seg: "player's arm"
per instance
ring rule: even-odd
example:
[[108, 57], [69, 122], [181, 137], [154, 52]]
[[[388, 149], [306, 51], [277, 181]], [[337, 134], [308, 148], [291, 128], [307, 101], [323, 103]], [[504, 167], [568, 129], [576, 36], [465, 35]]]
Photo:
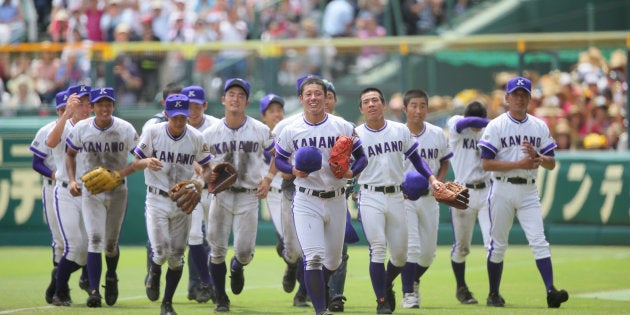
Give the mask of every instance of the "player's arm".
[[[517, 169], [521, 169], [530, 170], [538, 168], [540, 165], [540, 158], [533, 158], [528, 155], [524, 156], [522, 159], [515, 161], [503, 161], [495, 159], [495, 155], [493, 151], [484, 146], [480, 145], [481, 151], [482, 166], [485, 171], [491, 171], [504, 172]], [[555, 159], [554, 164], [555, 166]]]
[[55, 179], [55, 172], [51, 169], [45, 165], [44, 160], [45, 159], [35, 154], [33, 155], [32, 164], [32, 168], [38, 173], [46, 177], [53, 179]]
[[352, 155], [354, 159], [354, 162], [348, 172], [344, 173], [344, 178], [352, 178], [359, 175], [365, 168], [368, 164], [368, 160], [361, 143], [360, 140], [355, 143], [355, 147], [352, 152]]
[[66, 109], [63, 115], [60, 116], [56, 123], [54, 128], [48, 133], [46, 140], [46, 145], [51, 148], [55, 148], [61, 141], [61, 137], [63, 133], [66, 123], [68, 119], [72, 118], [74, 111], [75, 106], [79, 103], [80, 100], [76, 94], [72, 94], [67, 100]]
[[443, 187], [443, 183], [434, 176], [428, 164], [418, 153], [415, 148], [407, 157], [417, 171], [426, 178], [427, 178], [430, 184], [436, 189], [440, 189]]
[[68, 146], [66, 154], [66, 169], [68, 174], [69, 180], [69, 190], [72, 196], [81, 196], [81, 188], [76, 181], [76, 159], [77, 151], [72, 148], [73, 147]]
[[486, 118], [473, 116], [469, 116], [471, 117], [465, 117], [457, 121], [455, 128], [458, 133], [461, 133], [464, 129], [469, 128], [482, 128], [486, 127], [490, 120]]
[[440, 166], [438, 171], [437, 178], [438, 180], [443, 182], [448, 172], [448, 171], [450, 164], [450, 160], [448, 159], [444, 159], [440, 161]]

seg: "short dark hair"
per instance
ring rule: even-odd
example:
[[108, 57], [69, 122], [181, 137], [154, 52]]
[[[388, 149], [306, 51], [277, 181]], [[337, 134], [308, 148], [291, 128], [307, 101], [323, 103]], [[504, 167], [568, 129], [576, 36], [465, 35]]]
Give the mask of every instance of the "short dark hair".
[[428, 93], [421, 89], [412, 89], [405, 92], [405, 93], [403, 97], [403, 102], [405, 109], [413, 97], [414, 98], [424, 98], [428, 105]]
[[359, 101], [359, 107], [362, 107], [362, 104], [361, 97], [365, 94], [369, 92], [377, 92], [382, 103], [383, 103], [384, 105], [385, 101], [382, 91], [375, 87], [367, 87], [369, 88], [365, 88], [360, 94]]
[[464, 116], [466, 117], [473, 116], [478, 117], [487, 118], [487, 111], [485, 107], [482, 103], [477, 101], [473, 101], [467, 105], [464, 112]]
[[324, 94], [324, 96], [326, 95], [328, 90], [326, 85], [324, 81], [322, 79], [315, 77], [308, 77], [300, 86], [300, 87], [298, 95], [302, 95], [305, 86], [309, 84], [316, 84], [322, 86]]
[[182, 88], [183, 89], [182, 85], [176, 82], [171, 82], [167, 84], [163, 90], [162, 95], [162, 100], [166, 100], [167, 97], [172, 94], [181, 93]]

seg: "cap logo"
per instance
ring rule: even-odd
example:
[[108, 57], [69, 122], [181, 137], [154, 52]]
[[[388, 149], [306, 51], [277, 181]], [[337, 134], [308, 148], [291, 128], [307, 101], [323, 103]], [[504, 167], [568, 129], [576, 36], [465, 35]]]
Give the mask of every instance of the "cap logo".
[[68, 96], [64, 94], [63, 99], [64, 101], [68, 99]]
[[195, 97], [196, 95], [195, 96], [195, 91], [191, 90], [190, 90], [188, 94], [188, 97]]
[[100, 93], [100, 95], [107, 94], [106, 89], [105, 88], [101, 88], [100, 91], [99, 95]]
[[518, 79], [517, 81], [517, 85], [521, 86], [525, 85], [524, 81], [522, 79]]
[[83, 85], [81, 85], [80, 88], [80, 92], [84, 92], [87, 91], [85, 86]]
[[173, 106], [176, 108], [182, 107], [183, 105], [182, 106], [181, 101], [176, 101], [175, 105]]

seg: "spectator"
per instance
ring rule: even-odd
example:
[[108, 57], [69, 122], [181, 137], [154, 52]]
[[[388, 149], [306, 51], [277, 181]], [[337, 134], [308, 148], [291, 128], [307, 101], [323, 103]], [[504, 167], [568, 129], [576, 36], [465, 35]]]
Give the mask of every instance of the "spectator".
[[33, 60], [30, 71], [30, 75], [34, 80], [34, 86], [36, 91], [40, 96], [45, 104], [52, 104], [57, 91], [55, 85], [55, 77], [60, 67], [61, 62], [54, 52], [45, 48], [40, 53], [40, 57]]
[[125, 8], [121, 0], [108, 0], [108, 3], [105, 9], [105, 13], [101, 16], [100, 27], [104, 37], [105, 41], [111, 42], [114, 41], [114, 34], [116, 27], [121, 23], [126, 23], [129, 27], [133, 22], [133, 12]]
[[[137, 105], [139, 100], [143, 83], [139, 67], [128, 54], [122, 53], [117, 56], [114, 62], [113, 70], [114, 78], [114, 89], [116, 92], [116, 103], [122, 106]], [[129, 42], [131, 38], [131, 28], [125, 23], [121, 23], [116, 27], [114, 35], [115, 41], [117, 43], [122, 43]]]
[[25, 30], [24, 15], [21, 6], [20, 0], [0, 0], [2, 3], [0, 6], [0, 44], [17, 43], [24, 40], [25, 36]]
[[17, 77], [23, 74], [30, 75], [31, 58], [29, 54], [25, 52], [21, 52], [10, 65], [10, 78], [12, 79]]
[[553, 137], [556, 141], [557, 145], [557, 150], [575, 150], [574, 142], [572, 139], [572, 135], [570, 127], [568, 121], [565, 119], [560, 119], [554, 130], [555, 133]]
[[[359, 15], [356, 21], [356, 34], [358, 38], [362, 39], [377, 38], [386, 36], [386, 31], [384, 27], [378, 24], [375, 15], [368, 11], [362, 11]], [[383, 59], [384, 55], [384, 52], [382, 48], [377, 46], [366, 46], [361, 48], [360, 54], [357, 58], [357, 70], [362, 71], [368, 69]]]
[[174, 12], [170, 15], [169, 22], [169, 28], [165, 40], [167, 42], [187, 42], [189, 43], [193, 41], [195, 31], [185, 22], [185, 15], [181, 12]]
[[87, 34], [87, 39], [95, 42], [99, 42], [104, 40], [103, 33], [100, 25], [102, 17], [104, 14], [103, 6], [99, 2], [99, 0], [87, 0], [87, 4], [84, 9], [85, 19], [85, 26]]
[[52, 4], [50, 0], [34, 0], [33, 2], [35, 7], [35, 11], [37, 15], [37, 29], [39, 33], [45, 33], [49, 24], [52, 10]]
[[56, 12], [52, 21], [48, 29], [48, 33], [51, 41], [58, 43], [64, 43], [68, 41], [69, 29], [69, 25], [68, 21], [69, 17], [67, 10], [61, 9]]
[[333, 0], [327, 4], [325, 9], [322, 21], [324, 35], [330, 37], [344, 37], [351, 36], [355, 13], [352, 4], [347, 0]]
[[443, 0], [404, 0], [402, 7], [403, 19], [407, 35], [420, 35], [432, 32], [441, 22], [443, 18]]
[[73, 49], [65, 51], [65, 56], [61, 57], [62, 62], [57, 73], [55, 77], [55, 85], [56, 91], [66, 90], [70, 86], [79, 85], [86, 82], [89, 82], [88, 72], [84, 71], [83, 67], [81, 66], [78, 54], [81, 52], [74, 50]]
[[153, 33], [162, 41], [165, 41], [168, 29], [169, 14], [165, 12], [163, 8], [163, 4], [161, 0], [152, 0], [151, 3], [151, 16], [153, 17], [152, 22]]
[[[239, 49], [224, 49], [219, 52], [218, 66], [221, 70], [221, 77], [224, 81], [233, 77], [243, 78], [247, 77], [247, 51]], [[234, 43], [245, 42], [248, 34], [248, 27], [246, 22], [239, 18], [237, 7], [233, 6], [228, 8], [227, 13], [227, 19], [220, 22], [219, 29], [220, 30], [219, 37], [222, 43]]]
[[34, 90], [31, 77], [25, 74], [21, 74], [9, 82], [8, 87], [12, 95], [8, 102], [7, 107], [9, 111], [24, 110], [32, 110], [37, 109], [41, 106], [41, 101], [38, 95]]

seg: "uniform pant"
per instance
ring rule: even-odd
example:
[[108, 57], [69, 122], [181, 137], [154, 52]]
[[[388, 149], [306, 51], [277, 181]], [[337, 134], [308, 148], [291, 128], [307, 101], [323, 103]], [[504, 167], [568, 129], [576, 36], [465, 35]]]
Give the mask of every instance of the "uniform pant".
[[84, 188], [82, 192], [82, 214], [88, 238], [88, 252], [93, 253], [101, 253], [104, 249], [106, 257], [115, 257], [118, 253], [118, 243], [127, 208], [127, 202], [128, 192], [126, 184], [122, 184], [110, 191], [107, 191], [94, 195], [90, 193]]
[[55, 181], [44, 177], [42, 189], [43, 214], [51, 234], [53, 254], [53, 261], [58, 264], [64, 252], [65, 245], [55, 210], [54, 203], [54, 197]]
[[464, 210], [450, 208], [451, 219], [454, 237], [454, 242], [451, 254], [452, 261], [459, 263], [465, 262], [466, 257], [470, 252], [471, 242], [476, 220], [478, 220], [483, 237], [484, 247], [488, 248], [489, 241], [490, 219], [488, 209], [488, 199], [489, 186], [483, 189], [469, 189], [470, 196], [469, 207]]
[[181, 268], [184, 263], [184, 255], [190, 227], [191, 217], [179, 209], [176, 204], [168, 197], [151, 193], [147, 191], [145, 215], [148, 235], [152, 250], [152, 258], [154, 263], [161, 265], [167, 262], [169, 269], [176, 270]]
[[404, 200], [406, 213], [408, 233], [408, 247], [407, 262], [416, 263], [424, 267], [429, 267], [434, 260], [437, 247], [437, 235], [439, 223], [439, 205], [433, 196], [429, 195], [421, 197], [417, 201]]
[[87, 261], [87, 236], [82, 217], [81, 205], [82, 201], [81, 196], [75, 197], [71, 195], [66, 183], [57, 180], [54, 192], [54, 196], [55, 212], [57, 217], [59, 229], [61, 233], [65, 247], [63, 256], [68, 260], [74, 262], [83, 267]]

